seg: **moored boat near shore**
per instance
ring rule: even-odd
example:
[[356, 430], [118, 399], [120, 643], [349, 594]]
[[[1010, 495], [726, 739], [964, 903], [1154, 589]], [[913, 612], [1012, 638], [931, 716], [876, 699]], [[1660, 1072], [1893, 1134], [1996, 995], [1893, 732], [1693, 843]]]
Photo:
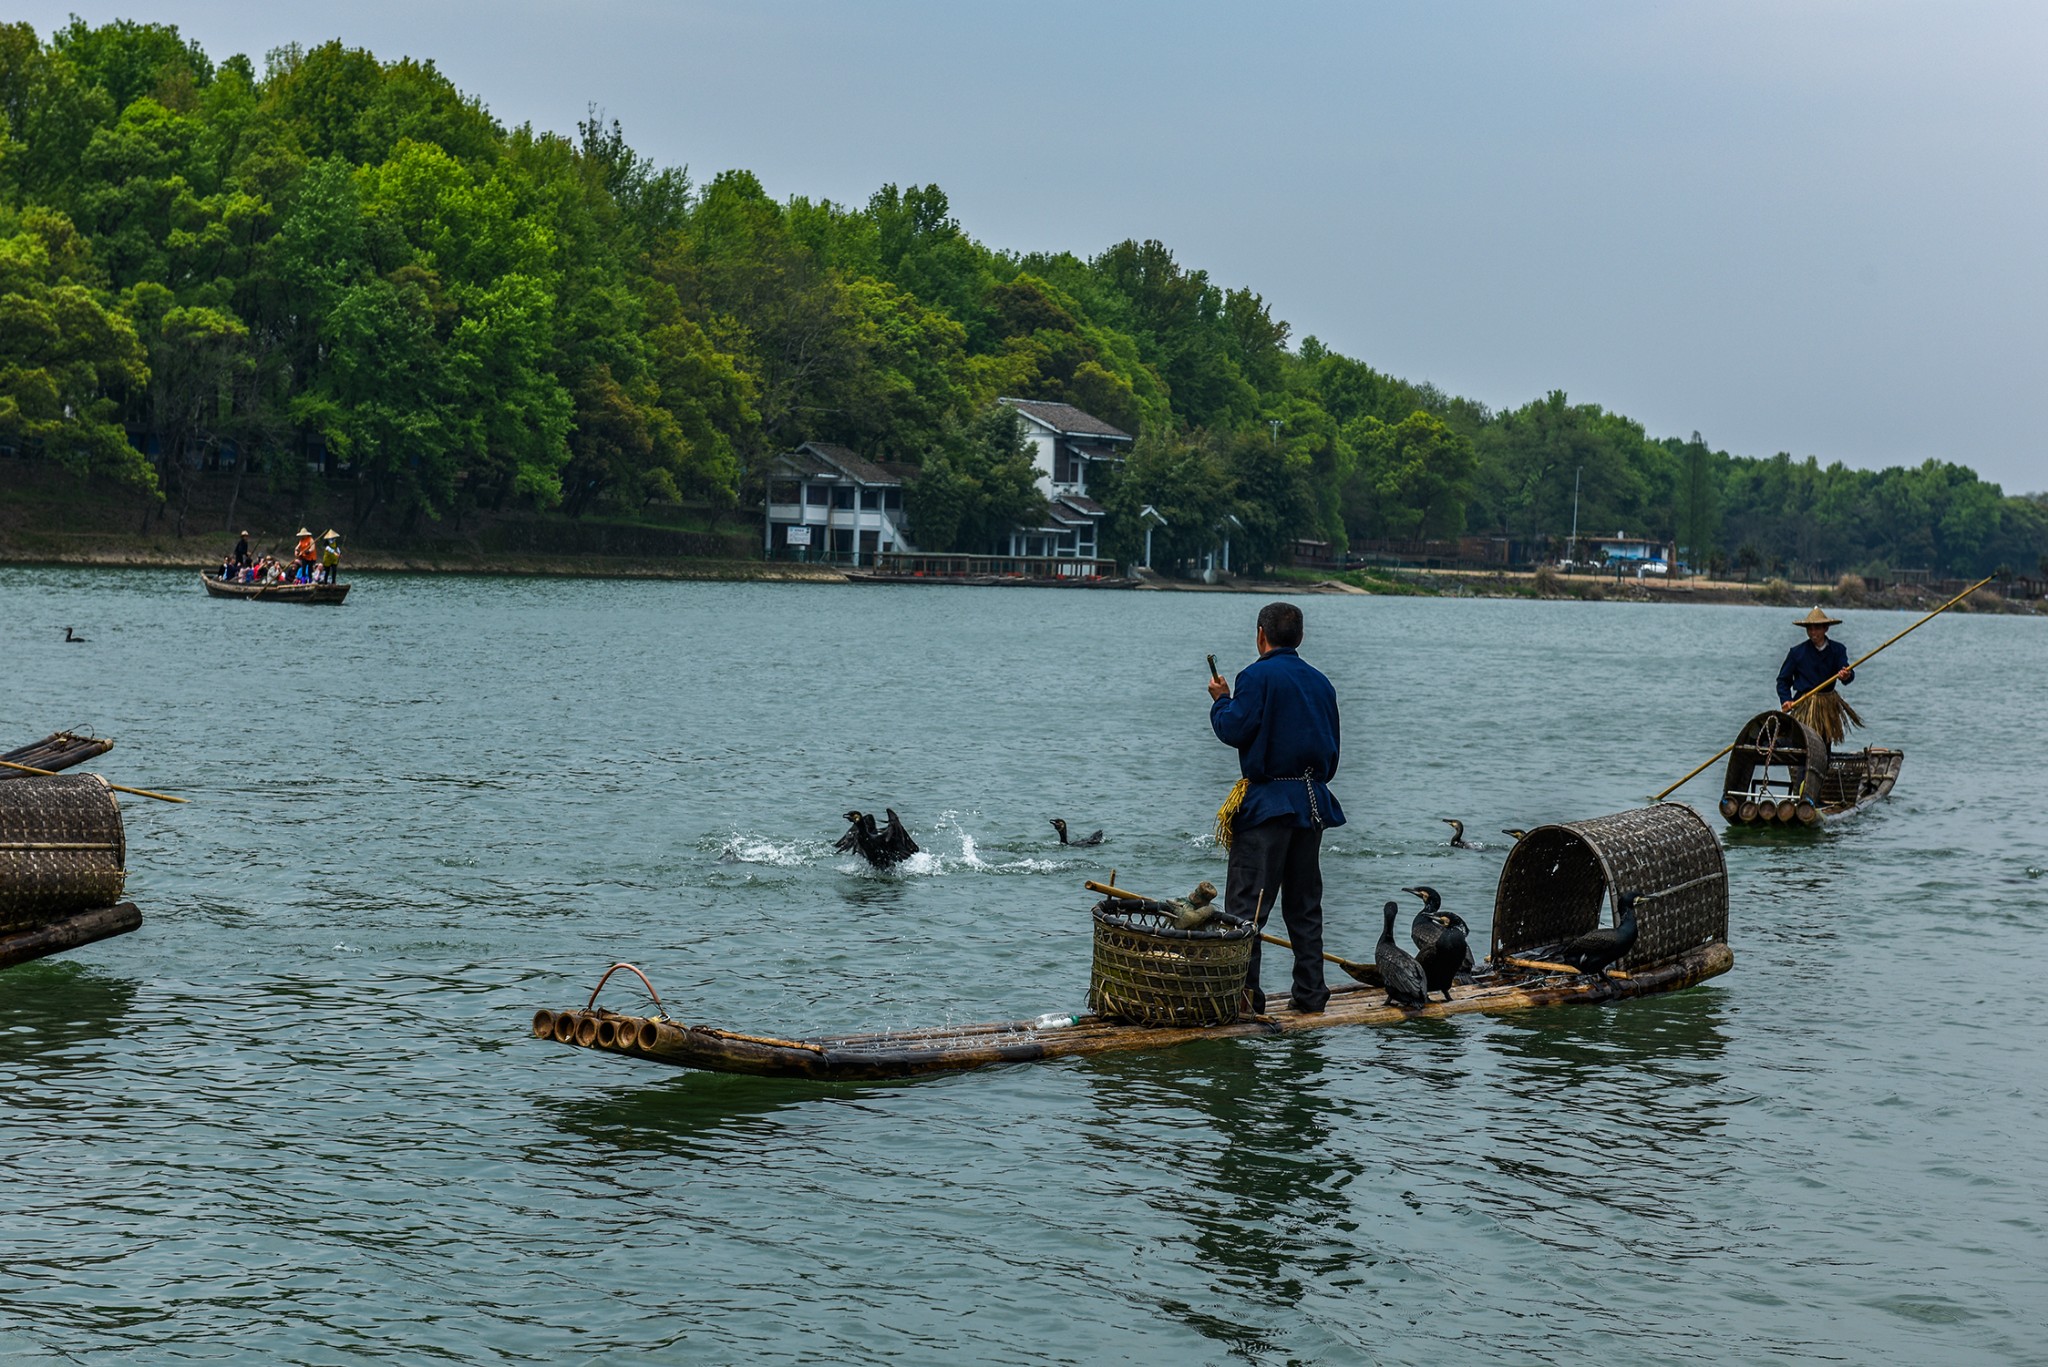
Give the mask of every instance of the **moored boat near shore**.
[[311, 604], [339, 604], [344, 601], [352, 585], [348, 583], [319, 584], [275, 583], [248, 584], [227, 582], [201, 571], [200, 577], [207, 593], [212, 597]]

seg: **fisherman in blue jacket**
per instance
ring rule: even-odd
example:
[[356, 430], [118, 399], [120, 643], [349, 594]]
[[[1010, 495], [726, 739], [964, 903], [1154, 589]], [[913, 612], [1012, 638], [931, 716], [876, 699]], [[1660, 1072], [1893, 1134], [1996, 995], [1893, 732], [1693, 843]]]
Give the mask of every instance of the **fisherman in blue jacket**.
[[1782, 710], [1792, 711], [1794, 702], [1822, 684], [1830, 685], [1804, 703], [1796, 715], [1832, 745], [1843, 740], [1845, 724], [1861, 725], [1860, 717], [1841, 699], [1836, 686], [1853, 682], [1854, 676], [1844, 644], [1828, 639], [1828, 628], [1842, 624], [1815, 607], [1797, 624], [1806, 629], [1808, 639], [1791, 647], [1777, 676], [1777, 691]]
[[[1235, 692], [1218, 676], [1209, 681], [1212, 729], [1220, 740], [1238, 751], [1245, 794], [1228, 824], [1230, 850], [1224, 910], [1243, 919], [1266, 919], [1277, 899], [1293, 946], [1292, 1004], [1298, 1012], [1321, 1012], [1328, 998], [1322, 962], [1322, 879], [1319, 856], [1323, 830], [1344, 824], [1345, 816], [1327, 785], [1339, 766], [1339, 709], [1331, 682], [1296, 653], [1303, 636], [1303, 613], [1293, 605], [1279, 601], [1262, 607], [1257, 619], [1258, 660], [1237, 675]], [[1265, 999], [1260, 980], [1260, 942], [1255, 939], [1246, 981], [1254, 1012], [1265, 1013]]]

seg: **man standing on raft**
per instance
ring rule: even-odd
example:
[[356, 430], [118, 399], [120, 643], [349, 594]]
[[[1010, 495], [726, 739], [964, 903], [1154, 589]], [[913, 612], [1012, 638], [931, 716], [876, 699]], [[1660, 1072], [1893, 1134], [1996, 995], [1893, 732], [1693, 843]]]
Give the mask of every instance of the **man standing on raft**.
[[[1808, 640], [1791, 647], [1776, 680], [1782, 710], [1790, 711], [1832, 746], [1839, 744], [1846, 733], [1846, 725], [1862, 726], [1861, 719], [1841, 697], [1835, 685], [1851, 683], [1854, 678], [1845, 645], [1828, 639], [1828, 627], [1842, 624], [1815, 607], [1797, 624], [1805, 628]], [[1823, 683], [1828, 685], [1794, 709], [1794, 701]]]
[[[1298, 1012], [1322, 1012], [1329, 996], [1322, 964], [1322, 880], [1319, 857], [1323, 829], [1344, 824], [1344, 815], [1327, 785], [1339, 762], [1339, 716], [1335, 692], [1328, 679], [1296, 654], [1304, 632], [1301, 610], [1290, 604], [1275, 601], [1258, 613], [1256, 642], [1260, 658], [1237, 676], [1235, 693], [1220, 676], [1209, 680], [1212, 729], [1221, 741], [1239, 751], [1241, 778], [1218, 817], [1218, 839], [1230, 849], [1224, 910], [1245, 920], [1269, 915], [1277, 897], [1293, 947], [1292, 1005]], [[1254, 1013], [1264, 1014], [1266, 1005], [1260, 979], [1261, 943], [1254, 939], [1246, 983]]]

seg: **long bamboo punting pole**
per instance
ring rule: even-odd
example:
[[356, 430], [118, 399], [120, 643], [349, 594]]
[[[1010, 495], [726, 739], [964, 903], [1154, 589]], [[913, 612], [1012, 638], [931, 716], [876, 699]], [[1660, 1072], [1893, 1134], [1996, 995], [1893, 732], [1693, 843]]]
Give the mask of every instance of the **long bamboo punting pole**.
[[[1913, 623], [1847, 666], [1852, 672], [1902, 638], [1953, 607], [1990, 582], [1995, 575], [1985, 577], [1950, 600]], [[1739, 737], [1689, 773], [1653, 797], [1651, 801], [1662, 801], [1731, 751], [1739, 741]], [[1792, 701], [1792, 708], [1833, 685], [1837, 676], [1830, 676]]]
[[[171, 803], [185, 803], [188, 799], [145, 790], [137, 789], [109, 783], [108, 787], [117, 792], [140, 796]], [[57, 772], [0, 760], [0, 767], [21, 771], [37, 776], [57, 776]]]

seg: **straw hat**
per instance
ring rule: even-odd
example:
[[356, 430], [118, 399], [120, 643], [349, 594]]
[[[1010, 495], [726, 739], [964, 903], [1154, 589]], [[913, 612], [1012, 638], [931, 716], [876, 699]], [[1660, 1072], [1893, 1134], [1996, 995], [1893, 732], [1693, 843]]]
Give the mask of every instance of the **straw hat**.
[[322, 534], [322, 539], [326, 539], [330, 540], [339, 538], [340, 533], [332, 528]]
[[1816, 626], [1829, 627], [1842, 624], [1840, 620], [1827, 616], [1819, 607], [1815, 605], [1804, 618], [1799, 619], [1798, 623], [1802, 628]]
[[302, 526], [296, 534], [301, 537], [310, 537], [312, 534], [308, 528]]

